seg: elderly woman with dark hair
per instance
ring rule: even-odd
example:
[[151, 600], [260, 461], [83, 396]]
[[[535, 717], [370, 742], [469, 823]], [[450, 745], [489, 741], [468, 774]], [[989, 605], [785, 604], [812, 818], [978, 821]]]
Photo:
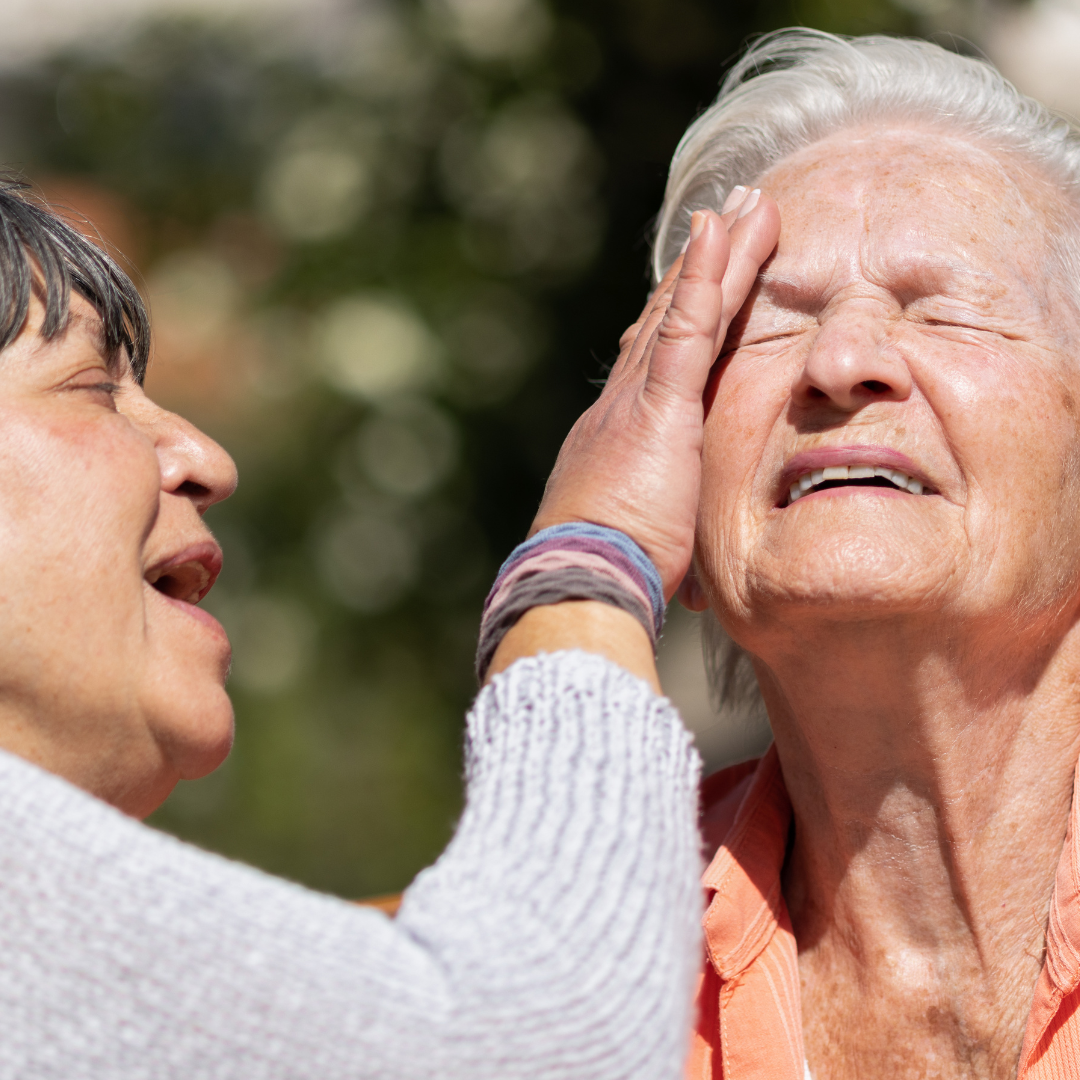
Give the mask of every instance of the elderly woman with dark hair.
[[[710, 609], [729, 638], [717, 665], [722, 676], [752, 664], [775, 736], [764, 758], [714, 775], [704, 785], [706, 956], [689, 1076], [731, 1080], [929, 1077], [1080, 1077], [1080, 817], [1075, 796], [1080, 720], [1080, 132], [1013, 89], [989, 66], [925, 43], [791, 31], [760, 41], [729, 76], [716, 103], [686, 132], [672, 166], [654, 251], [659, 293], [630, 335], [604, 394], [571, 437], [539, 522], [582, 517], [633, 533], [669, 581], [695, 556], [679, 594], [693, 610]], [[699, 462], [675, 458], [649, 411], [686, 393], [666, 366], [659, 380], [641, 358], [679, 348], [686, 370], [712, 365], [698, 413], [687, 401], [686, 426], [700, 433], [700, 497], [675, 518], [643, 520], [621, 497], [641, 483], [695, 485]], [[635, 475], [612, 449], [607, 499], [584, 470], [580, 497], [568, 479], [601, 454], [595, 439], [633, 428], [655, 448], [652, 472]], [[729, 250], [754, 256], [761, 269], [744, 304], [744, 261], [726, 262]]]
[[[607, 585], [602, 599], [553, 596], [539, 609], [504, 579], [517, 618], [499, 631], [492, 677], [469, 714], [467, 806], [449, 850], [408, 892], [397, 918], [317, 894], [188, 847], [132, 821], [158, 805], [179, 779], [203, 775], [222, 761], [232, 740], [232, 710], [224, 688], [230, 649], [222, 627], [197, 605], [220, 572], [221, 554], [201, 515], [236, 485], [233, 463], [221, 448], [143, 393], [149, 326], [138, 293], [110, 259], [10, 180], [0, 190], [0, 1072], [4, 1080], [275, 1078], [650, 1078], [679, 1076], [688, 1038], [700, 908], [696, 754], [671, 704], [658, 696], [646, 634], [634, 616], [605, 600], [664, 602], [657, 570], [632, 538], [611, 530], [590, 537], [592, 566], [574, 572]], [[580, 529], [556, 542], [556, 555], [571, 566]]]

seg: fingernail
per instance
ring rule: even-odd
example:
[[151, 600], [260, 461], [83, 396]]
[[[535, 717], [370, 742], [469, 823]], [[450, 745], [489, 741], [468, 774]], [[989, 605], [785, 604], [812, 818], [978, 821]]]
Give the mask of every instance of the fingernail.
[[746, 198], [739, 210], [736, 220], [743, 218], [755, 208], [760, 198], [760, 189], [753, 189]]
[[694, 212], [691, 218], [690, 241], [695, 240], [702, 232], [704, 228], [706, 220], [706, 216], [704, 212], [699, 210]]
[[721, 214], [725, 214], [734, 210], [741, 204], [746, 197], [747, 189], [745, 186], [737, 185], [731, 191], [722, 207]]

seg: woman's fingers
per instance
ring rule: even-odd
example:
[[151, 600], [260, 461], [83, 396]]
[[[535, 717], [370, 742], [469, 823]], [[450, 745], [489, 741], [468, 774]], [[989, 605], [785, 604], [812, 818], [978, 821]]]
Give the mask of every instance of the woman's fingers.
[[652, 295], [637, 323], [623, 336], [619, 358], [600, 397], [575, 424], [561, 449], [534, 524], [534, 530], [567, 521], [589, 521], [617, 528], [633, 538], [653, 560], [669, 597], [684, 577], [691, 558], [698, 503], [704, 408], [702, 394], [726, 329], [752, 288], [758, 269], [774, 247], [780, 226], [775, 204], [763, 197], [741, 218], [739, 208], [729, 207], [723, 215], [702, 211], [694, 215], [690, 244]]
[[[619, 356], [609, 375], [609, 385], [618, 382], [621, 377], [649, 358], [657, 337], [657, 331], [666, 315], [678, 283], [685, 256], [685, 251], [673, 263], [658, 286], [651, 294], [640, 317], [621, 337]], [[740, 187], [733, 190], [718, 218], [726, 230], [733, 230], [732, 241], [739, 250], [746, 247], [756, 248], [762, 224], [762, 215], [753, 215], [753, 221], [744, 223], [741, 219], [749, 216], [759, 203], [761, 192]], [[743, 273], [739, 273], [731, 288], [724, 284], [724, 309], [721, 313], [721, 324], [724, 332], [748, 293]], [[755, 264], [751, 255], [749, 269], [751, 286], [761, 260]], [[732, 311], [730, 303], [732, 296], [739, 301]], [[744, 265], [740, 262], [732, 268], [741, 272]], [[715, 268], [727, 272], [727, 266]]]
[[738, 218], [730, 230], [731, 240], [731, 252], [723, 285], [724, 297], [720, 339], [716, 342], [717, 351], [722, 346], [728, 327], [746, 301], [754, 285], [762, 266], [774, 251], [779, 238], [780, 222], [779, 210], [774, 201], [762, 193], [749, 212], [745, 209], [753, 197], [752, 193], [739, 211], [746, 216]]
[[682, 263], [681, 254], [674, 262], [656, 288], [652, 291], [638, 320], [627, 329], [619, 340], [620, 353], [609, 374], [609, 384], [638, 363], [656, 327], [666, 312]]
[[727, 270], [731, 245], [729, 234], [716, 214], [706, 211], [696, 211], [692, 218], [691, 239], [666, 312], [658, 324], [646, 355], [648, 364], [646, 391], [676, 392], [677, 397], [691, 397], [702, 392], [714, 357], [713, 350], [723, 314], [724, 298], [723, 280]]
[[[683, 263], [686, 249], [690, 242], [688, 237], [687, 245], [673, 262], [656, 288], [650, 294], [644, 310], [636, 323], [627, 330], [620, 340], [620, 356], [624, 355], [636, 342], [637, 346], [631, 360], [639, 359], [647, 346], [655, 328], [666, 313], [676, 286]], [[748, 197], [753, 194], [748, 210], [756, 205], [760, 192], [751, 193], [745, 187], [737, 186], [726, 201], [719, 217], [725, 228], [730, 231]]]
[[774, 201], [762, 194], [743, 218], [737, 216], [729, 233], [720, 217], [707, 211], [697, 212], [689, 244], [665, 314], [657, 325], [651, 347], [646, 350], [648, 365], [646, 389], [675, 393], [681, 397], [700, 397], [729, 325], [749, 295], [762, 264], [771, 255], [779, 236], [779, 213]]

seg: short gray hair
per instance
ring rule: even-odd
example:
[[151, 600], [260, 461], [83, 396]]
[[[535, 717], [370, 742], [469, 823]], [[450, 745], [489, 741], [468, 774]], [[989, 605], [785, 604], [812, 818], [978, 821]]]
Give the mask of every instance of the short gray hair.
[[847, 127], [886, 120], [923, 121], [967, 134], [993, 149], [1020, 155], [1041, 168], [1071, 202], [1080, 202], [1080, 133], [1073, 124], [1020, 92], [986, 61], [958, 55], [930, 42], [877, 36], [844, 38], [811, 29], [785, 29], [760, 38], [725, 76], [718, 98], [688, 129], [675, 151], [658, 220], [653, 253], [653, 271], [658, 281], [688, 237], [691, 212], [701, 208], [719, 209], [735, 184], [749, 185], [793, 153]]
[[[1065, 203], [1080, 208], [1080, 132], [1073, 123], [1017, 90], [988, 62], [956, 54], [930, 42], [877, 36], [845, 38], [809, 29], [786, 29], [760, 38], [724, 78], [717, 100], [688, 129], [675, 151], [656, 228], [652, 266], [657, 281], [674, 260], [688, 237], [691, 212], [701, 208], [719, 210], [735, 184], [750, 185], [786, 157], [832, 134], [857, 125], [896, 120], [924, 122], [972, 137], [987, 148], [1025, 158], [1059, 186]], [[747, 722], [765, 713], [749, 655], [729, 638], [711, 611], [702, 630], [705, 658], [715, 701], [723, 717]], [[1075, 302], [1080, 302], [1080, 214], [1070, 214], [1052, 241], [1054, 255]]]

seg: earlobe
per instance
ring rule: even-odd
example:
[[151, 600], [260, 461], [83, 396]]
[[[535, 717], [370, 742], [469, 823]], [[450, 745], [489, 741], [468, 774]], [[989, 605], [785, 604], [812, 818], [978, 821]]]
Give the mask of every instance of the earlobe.
[[692, 563], [678, 588], [676, 595], [680, 603], [688, 610], [694, 612], [702, 612], [709, 607], [708, 601], [697, 577], [695, 567]]

